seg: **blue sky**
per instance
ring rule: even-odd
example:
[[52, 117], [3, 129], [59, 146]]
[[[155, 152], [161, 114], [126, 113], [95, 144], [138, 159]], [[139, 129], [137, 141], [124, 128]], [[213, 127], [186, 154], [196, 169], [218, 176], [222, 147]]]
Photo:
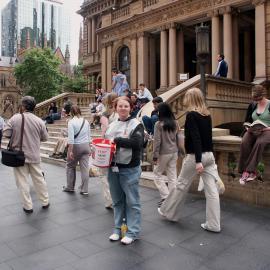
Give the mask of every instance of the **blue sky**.
[[[63, 1], [65, 6], [69, 9], [72, 15], [71, 18], [71, 47], [70, 45], [71, 60], [72, 64], [73, 64], [77, 63], [79, 44], [79, 33], [80, 25], [82, 21], [82, 17], [80, 15], [76, 14], [76, 11], [79, 10], [81, 3], [82, 5], [83, 0], [61, 0]], [[4, 6], [10, 1], [8, 0], [0, 0], [0, 12]], [[0, 33], [1, 31], [1, 19], [0, 21]], [[0, 36], [0, 41], [1, 41], [1, 34]], [[1, 42], [0, 42], [0, 46], [1, 46]], [[1, 54], [1, 49], [0, 52]]]

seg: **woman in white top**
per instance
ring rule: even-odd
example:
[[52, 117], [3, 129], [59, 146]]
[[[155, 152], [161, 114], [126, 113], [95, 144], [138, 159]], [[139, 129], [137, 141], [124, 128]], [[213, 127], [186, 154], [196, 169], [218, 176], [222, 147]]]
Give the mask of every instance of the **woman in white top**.
[[82, 195], [88, 195], [89, 168], [90, 140], [91, 142], [90, 130], [90, 126], [88, 121], [81, 117], [81, 112], [78, 106], [73, 105], [71, 109], [71, 113], [72, 119], [68, 123], [68, 142], [67, 165], [67, 186], [62, 188], [64, 192], [74, 192], [74, 190], [76, 179], [76, 166], [79, 161], [82, 182], [79, 188]]

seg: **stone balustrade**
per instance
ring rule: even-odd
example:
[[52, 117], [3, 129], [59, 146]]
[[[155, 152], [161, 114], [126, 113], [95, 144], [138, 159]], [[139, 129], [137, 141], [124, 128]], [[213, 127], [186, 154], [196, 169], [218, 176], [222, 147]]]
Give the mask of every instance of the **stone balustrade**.
[[56, 96], [52, 98], [38, 104], [37, 105], [35, 109], [35, 114], [39, 116], [39, 117], [43, 117], [47, 115], [48, 113], [48, 109], [50, 105], [51, 102], [55, 102], [58, 109], [63, 108], [64, 103], [67, 99], [71, 101], [73, 104], [77, 104], [79, 106], [83, 107], [87, 106], [95, 101], [95, 96], [94, 94], [84, 93], [63, 93], [61, 94]]
[[117, 20], [122, 20], [124, 16], [125, 17], [130, 16], [130, 8], [129, 6], [125, 6], [125, 7], [120, 8], [117, 10], [113, 12], [112, 13], [112, 23], [115, 23], [119, 21]]
[[[224, 183], [226, 188], [226, 190], [223, 196], [227, 198], [236, 200], [255, 205], [262, 206], [270, 206], [270, 147], [267, 147], [263, 155], [263, 162], [265, 170], [262, 176], [262, 181], [257, 180], [249, 183], [243, 186], [239, 184], [239, 179], [240, 175], [238, 174], [237, 169], [240, 151], [241, 138], [236, 136], [221, 136], [217, 137], [213, 137], [214, 147], [214, 153], [220, 176]], [[191, 189], [192, 192], [197, 192], [198, 180], [193, 182]], [[235, 167], [234, 171], [231, 169], [233, 164], [236, 168]]]
[[143, 3], [144, 8], [146, 8], [156, 4], [160, 1], [158, 0], [144, 0]]

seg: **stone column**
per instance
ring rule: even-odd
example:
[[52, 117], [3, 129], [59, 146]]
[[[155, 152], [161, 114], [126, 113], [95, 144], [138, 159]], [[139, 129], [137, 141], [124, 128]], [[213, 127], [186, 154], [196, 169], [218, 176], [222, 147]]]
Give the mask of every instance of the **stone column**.
[[149, 89], [152, 90], [153, 92], [157, 89], [156, 82], [156, 45], [155, 41], [156, 41], [154, 37], [153, 36], [149, 38], [149, 58], [150, 63], [149, 68], [150, 66], [149, 73], [150, 80]]
[[112, 42], [109, 42], [107, 46], [107, 50], [106, 48], [107, 53], [106, 58], [107, 56], [107, 66], [106, 64], [107, 70], [107, 92], [111, 92], [112, 82], [112, 77], [111, 73], [112, 69]]
[[145, 87], [149, 87], [149, 54], [148, 49], [149, 45], [148, 34], [144, 32], [138, 34], [138, 84], [143, 83], [147, 86]]
[[255, 80], [258, 79], [265, 79], [266, 77], [266, 32], [265, 34], [266, 23], [265, 25], [266, 19], [265, 0], [254, 0], [253, 3], [255, 6], [255, 61], [256, 65], [255, 70]]
[[85, 19], [83, 27], [83, 55], [87, 55], [88, 51], [88, 23], [86, 19]]
[[239, 80], [239, 44], [239, 27], [238, 14], [235, 14], [233, 17], [233, 47], [234, 65], [234, 74], [233, 78]]
[[161, 30], [160, 39], [160, 90], [161, 92], [167, 90], [168, 82], [168, 76], [167, 78], [168, 72], [168, 46], [167, 33], [166, 28], [162, 28]]
[[90, 55], [92, 52], [92, 19], [89, 19], [88, 22], [87, 28], [88, 26], [87, 41], [88, 47], [87, 51]]
[[224, 49], [225, 61], [227, 62], [228, 66], [228, 78], [233, 78], [233, 48], [232, 44], [233, 44], [232, 25], [232, 20], [231, 9], [229, 6], [225, 8], [225, 11], [223, 16], [224, 22], [223, 21], [224, 33], [224, 39], [223, 37], [224, 45]]
[[184, 33], [182, 28], [179, 28], [178, 32], [177, 33], [177, 61], [178, 65], [177, 69], [178, 73], [183, 73], [185, 72], [184, 67]]
[[137, 36], [136, 34], [131, 36], [131, 52], [130, 50], [131, 56], [131, 66], [130, 75], [131, 73], [130, 82], [130, 86], [132, 90], [132, 91], [136, 90], [138, 86], [137, 83], [137, 76], [138, 72], [137, 63], [138, 63], [137, 58]]
[[94, 16], [92, 19], [92, 51], [93, 53], [96, 52], [97, 39], [96, 38], [96, 19]]
[[101, 68], [102, 84], [102, 88], [106, 90], [107, 90], [107, 57], [106, 48], [105, 44], [102, 44], [101, 57]]
[[221, 53], [220, 44], [220, 19], [217, 11], [215, 11], [212, 16], [212, 30], [211, 28], [212, 34], [211, 32], [212, 38], [212, 74], [214, 74], [216, 72], [218, 64], [217, 57], [217, 55]]
[[177, 61], [176, 40], [176, 26], [175, 24], [171, 24], [169, 30], [169, 87], [172, 88], [176, 86], [177, 84], [177, 77], [176, 73], [177, 67]]

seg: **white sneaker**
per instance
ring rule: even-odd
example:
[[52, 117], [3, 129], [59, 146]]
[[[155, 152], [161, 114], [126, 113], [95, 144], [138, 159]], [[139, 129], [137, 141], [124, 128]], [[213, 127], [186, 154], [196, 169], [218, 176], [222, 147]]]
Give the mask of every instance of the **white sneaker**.
[[126, 237], [122, 238], [121, 243], [125, 245], [128, 245], [134, 242], [135, 240], [129, 237], [125, 236]]
[[120, 236], [118, 234], [114, 233], [109, 237], [110, 242], [111, 241], [116, 241], [120, 240]]
[[221, 231], [219, 230], [211, 230], [207, 227], [206, 223], [202, 223], [201, 226], [201, 228], [207, 231], [214, 232], [214, 233], [218, 233]]
[[166, 217], [164, 213], [162, 212], [160, 208], [158, 208], [158, 212], [162, 217]]

